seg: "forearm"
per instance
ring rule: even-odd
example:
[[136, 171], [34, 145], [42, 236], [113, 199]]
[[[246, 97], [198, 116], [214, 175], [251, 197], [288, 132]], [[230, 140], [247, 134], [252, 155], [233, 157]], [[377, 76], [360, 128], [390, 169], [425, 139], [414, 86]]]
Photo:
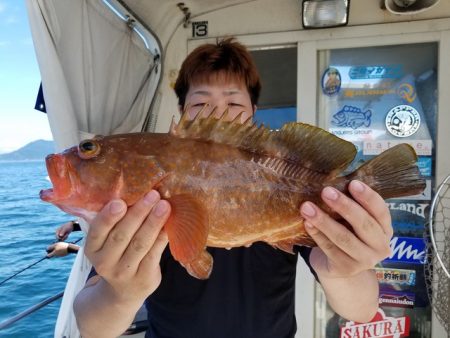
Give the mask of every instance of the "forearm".
[[83, 338], [108, 338], [120, 336], [130, 325], [136, 313], [142, 304], [143, 300], [131, 298], [133, 297], [120, 299], [112, 290], [104, 280], [100, 279], [98, 282], [92, 285], [87, 285], [77, 296], [74, 302], [74, 310], [80, 332]]
[[346, 319], [361, 322], [367, 322], [371, 320], [375, 314], [378, 308], [378, 302], [379, 288], [376, 276], [373, 270], [367, 270], [351, 277], [331, 278], [318, 276], [326, 296], [328, 302], [335, 312]]

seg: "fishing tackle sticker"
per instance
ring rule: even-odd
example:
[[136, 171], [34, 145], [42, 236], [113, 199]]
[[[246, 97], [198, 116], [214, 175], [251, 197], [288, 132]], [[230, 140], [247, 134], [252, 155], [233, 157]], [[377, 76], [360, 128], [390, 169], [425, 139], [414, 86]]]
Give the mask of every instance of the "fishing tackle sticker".
[[336, 94], [340, 91], [341, 85], [341, 76], [337, 68], [332, 67], [328, 67], [324, 72], [322, 76], [321, 83], [322, 90], [324, 94], [328, 96], [332, 96]]
[[369, 127], [371, 124], [371, 120], [372, 114], [371, 110], [367, 110], [363, 112], [360, 108], [348, 105], [345, 105], [343, 108], [333, 115], [331, 123], [339, 127], [349, 127], [355, 130], [361, 127]]
[[383, 268], [375, 268], [375, 272], [377, 279], [381, 284], [396, 285], [401, 285], [414, 286], [416, 283], [416, 271], [414, 270], [403, 269]]
[[424, 264], [426, 257], [426, 252], [425, 243], [423, 238], [403, 237], [393, 237], [390, 242], [391, 255], [382, 262], [396, 262], [416, 264]]
[[393, 135], [397, 137], [408, 137], [416, 133], [420, 126], [421, 121], [420, 119], [420, 115], [417, 110], [413, 107], [408, 105], [398, 105], [391, 109], [386, 116], [385, 123], [387, 130]]
[[415, 294], [411, 292], [401, 291], [397, 291], [385, 290], [381, 289], [379, 296], [379, 306], [394, 307], [409, 308], [413, 308], [415, 303]]
[[380, 338], [393, 338], [408, 337], [410, 329], [410, 320], [409, 316], [397, 317], [391, 317], [387, 316], [382, 309], [378, 309], [377, 313], [371, 321], [367, 323], [360, 323], [351, 321], [347, 322], [345, 326], [341, 328], [340, 334], [340, 338]]
[[400, 97], [408, 103], [412, 103], [416, 99], [417, 95], [414, 88], [411, 84], [407, 83], [402, 83], [397, 89], [397, 93], [399, 97]]

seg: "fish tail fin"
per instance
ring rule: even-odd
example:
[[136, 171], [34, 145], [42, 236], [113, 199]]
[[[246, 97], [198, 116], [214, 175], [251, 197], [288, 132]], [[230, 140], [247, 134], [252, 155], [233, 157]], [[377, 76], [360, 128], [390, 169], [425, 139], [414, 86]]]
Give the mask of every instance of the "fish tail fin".
[[206, 250], [206, 244], [209, 231], [209, 223], [207, 213], [203, 207], [194, 196], [187, 194], [173, 195], [168, 200], [171, 205], [172, 210], [168, 220], [165, 226], [169, 241], [169, 246], [172, 256], [194, 277], [201, 279], [207, 279], [211, 273], [213, 261], [212, 258]]
[[421, 175], [417, 163], [417, 156], [413, 148], [409, 144], [403, 143], [390, 148], [371, 160], [365, 163], [354, 172], [345, 177], [349, 180], [357, 179], [365, 183], [380, 194], [385, 199], [395, 197], [399, 197], [420, 194], [425, 188], [426, 184], [425, 180]]

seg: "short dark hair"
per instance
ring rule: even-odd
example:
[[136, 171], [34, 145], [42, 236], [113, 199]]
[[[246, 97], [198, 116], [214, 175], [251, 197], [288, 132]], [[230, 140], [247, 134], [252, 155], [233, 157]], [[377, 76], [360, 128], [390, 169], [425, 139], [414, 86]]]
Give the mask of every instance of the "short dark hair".
[[251, 55], [245, 46], [238, 42], [232, 36], [221, 40], [218, 39], [215, 44], [205, 44], [198, 47], [190, 53], [184, 61], [182, 65], [175, 84], [174, 89], [178, 99], [178, 103], [183, 109], [185, 104], [186, 95], [189, 90], [190, 85], [203, 82], [209, 83], [221, 75], [225, 75], [225, 79], [234, 79], [239, 81], [243, 81], [249, 93], [252, 104], [256, 105], [259, 98], [261, 87], [261, 81], [254, 61]]

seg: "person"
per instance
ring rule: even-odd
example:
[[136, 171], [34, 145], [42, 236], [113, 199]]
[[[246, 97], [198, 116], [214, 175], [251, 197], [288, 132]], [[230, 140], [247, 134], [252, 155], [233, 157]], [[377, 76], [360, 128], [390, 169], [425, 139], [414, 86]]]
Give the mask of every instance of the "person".
[[57, 257], [63, 257], [69, 254], [73, 253], [77, 254], [80, 248], [77, 244], [64, 242], [72, 232], [77, 231], [81, 231], [80, 224], [75, 220], [71, 220], [61, 225], [55, 230], [55, 234], [57, 242], [51, 244], [46, 248], [47, 256], [48, 258]]
[[[305, 229], [318, 245], [313, 248], [297, 247], [295, 256], [258, 242], [249, 247], [227, 249], [207, 248], [214, 259], [214, 268], [208, 280], [198, 280], [191, 277], [172, 257], [167, 247], [168, 239], [163, 227], [170, 215], [171, 207], [154, 189], [128, 209], [122, 200], [111, 200], [98, 214], [92, 222], [85, 242], [85, 252], [95, 269], [74, 302], [74, 309], [80, 331], [84, 338], [116, 337], [125, 330], [144, 301], [147, 307], [149, 324], [146, 337], [202, 338], [243, 337], [294, 337], [296, 330], [294, 302], [296, 265], [298, 254], [303, 257], [322, 286], [331, 307], [343, 317], [359, 322], [368, 322], [375, 314], [378, 307], [378, 283], [373, 269], [376, 263], [388, 256], [390, 251], [389, 243], [393, 232], [388, 208], [382, 198], [368, 186], [357, 180], [349, 184], [350, 198], [331, 187], [324, 187], [321, 196], [327, 206], [345, 219], [346, 224], [340, 224], [309, 200], [301, 205], [299, 212], [305, 220]], [[206, 103], [220, 113], [228, 108], [231, 118], [244, 111], [243, 119], [255, 113], [260, 89], [260, 80], [252, 57], [243, 45], [230, 37], [195, 49], [183, 62], [175, 87], [181, 111], [192, 119]]]

